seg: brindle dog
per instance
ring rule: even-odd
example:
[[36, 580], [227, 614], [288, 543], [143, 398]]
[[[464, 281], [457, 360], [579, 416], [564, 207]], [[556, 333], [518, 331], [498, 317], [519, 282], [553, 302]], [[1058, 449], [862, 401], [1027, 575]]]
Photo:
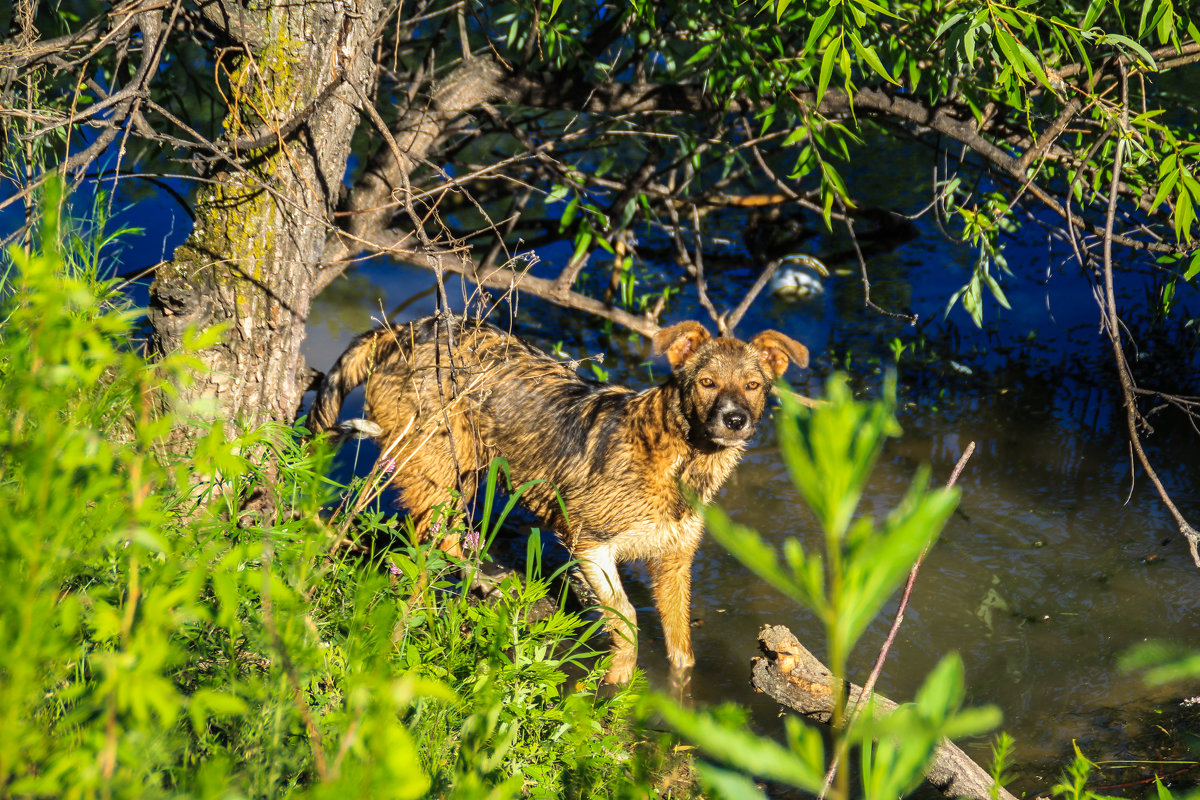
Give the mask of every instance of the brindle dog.
[[[421, 540], [429, 536], [436, 506], [450, 500], [448, 489], [460, 488], [459, 510], [464, 509], [493, 458], [505, 458], [515, 484], [536, 481], [520, 499], [560, 537], [603, 606], [605, 622], [612, 635], [612, 660], [606, 681], [627, 683], [636, 664], [636, 617], [618, 576], [617, 563], [642, 559], [648, 564], [671, 665], [679, 673], [695, 663], [690, 640], [690, 585], [692, 560], [703, 534], [703, 518], [691, 499], [709, 502], [738, 461], [763, 412], [771, 386], [792, 361], [806, 368], [808, 349], [783, 334], [767, 330], [747, 342], [711, 335], [698, 322], [683, 322], [658, 331], [652, 338], [655, 354], [666, 354], [673, 372], [662, 384], [640, 392], [584, 380], [566, 365], [489, 323], [430, 317], [415, 322], [381, 327], [359, 336], [328, 373], [310, 414], [314, 433], [334, 426], [345, 394], [365, 380], [368, 415], [384, 430], [377, 440]], [[458, 536], [445, 536], [438, 546], [453, 554], [460, 554]]]

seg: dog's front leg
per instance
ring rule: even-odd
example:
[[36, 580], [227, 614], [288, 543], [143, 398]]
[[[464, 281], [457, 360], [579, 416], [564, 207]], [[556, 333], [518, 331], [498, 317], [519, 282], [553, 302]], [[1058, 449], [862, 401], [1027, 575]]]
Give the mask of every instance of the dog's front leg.
[[580, 571], [599, 601], [606, 626], [610, 633], [612, 662], [604, 680], [608, 683], [617, 684], [628, 683], [636, 666], [637, 640], [636, 612], [623, 589], [612, 554], [605, 549], [600, 549], [578, 556]]
[[656, 606], [661, 619], [669, 662], [674, 673], [680, 673], [694, 666], [694, 657], [691, 645], [690, 594], [691, 570], [694, 552], [690, 548], [662, 554], [648, 560]]

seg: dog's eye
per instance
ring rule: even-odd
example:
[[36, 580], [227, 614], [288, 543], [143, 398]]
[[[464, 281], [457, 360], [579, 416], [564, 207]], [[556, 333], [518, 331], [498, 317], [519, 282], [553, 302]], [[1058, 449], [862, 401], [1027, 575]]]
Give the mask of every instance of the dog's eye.
[[708, 377], [704, 377], [699, 379], [699, 383], [702, 387], [707, 388], [712, 388], [716, 385], [714, 380]]
[[756, 390], [760, 387], [760, 383], [756, 381], [751, 381], [746, 384], [745, 388], [751, 391]]

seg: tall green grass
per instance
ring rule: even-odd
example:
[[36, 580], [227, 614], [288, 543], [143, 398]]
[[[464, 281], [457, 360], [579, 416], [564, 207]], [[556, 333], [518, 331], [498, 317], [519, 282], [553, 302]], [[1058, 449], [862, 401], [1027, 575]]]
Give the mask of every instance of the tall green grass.
[[[9, 250], [0, 321], [0, 530], [0, 795], [19, 797], [494, 797], [541, 796], [615, 797], [646, 793], [645, 760], [632, 758], [629, 692], [598, 694], [595, 662], [579, 644], [590, 623], [561, 609], [535, 622], [528, 611], [552, 586], [536, 575], [507, 584], [503, 602], [480, 605], [459, 591], [437, 553], [406, 547], [381, 513], [362, 514], [347, 539], [342, 521], [322, 516], [337, 487], [327, 481], [328, 454], [302, 445], [299, 431], [276, 425], [228, 437], [220, 425], [207, 429], [192, 453], [180, 454], [172, 446], [174, 388], [199, 366], [187, 353], [148, 364], [130, 343], [139, 312], [113, 303], [111, 288], [66, 262], [50, 196], [38, 248]], [[262, 486], [279, 501], [273, 517], [238, 517], [240, 501]], [[196, 333], [193, 350], [211, 344], [213, 333]]]

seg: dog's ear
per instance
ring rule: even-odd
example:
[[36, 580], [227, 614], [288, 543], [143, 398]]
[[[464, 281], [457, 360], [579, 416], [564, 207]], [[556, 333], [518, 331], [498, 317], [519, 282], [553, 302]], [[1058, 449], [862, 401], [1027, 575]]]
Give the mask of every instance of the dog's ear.
[[773, 331], [764, 331], [755, 336], [749, 343], [760, 351], [761, 357], [764, 365], [776, 379], [784, 374], [789, 364], [789, 359], [795, 362], [798, 367], [805, 368], [809, 366], [809, 353], [807, 348], [802, 344], [783, 334]]
[[678, 369], [684, 363], [706, 342], [712, 337], [702, 325], [694, 321], [685, 321], [660, 330], [653, 335], [652, 340], [653, 353], [657, 355], [666, 354], [672, 370]]

